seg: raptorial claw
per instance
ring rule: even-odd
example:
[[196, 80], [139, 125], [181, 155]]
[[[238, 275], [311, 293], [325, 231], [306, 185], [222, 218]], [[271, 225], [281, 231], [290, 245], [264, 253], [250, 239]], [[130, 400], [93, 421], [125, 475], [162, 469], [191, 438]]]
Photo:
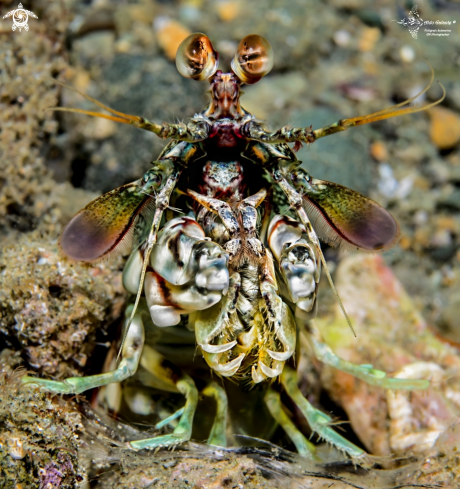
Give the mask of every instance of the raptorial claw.
[[216, 354], [225, 352], [231, 349], [237, 344], [236, 340], [233, 341], [225, 344], [217, 345], [213, 345], [202, 343], [204, 344], [199, 344], [202, 350], [207, 351], [205, 352]]
[[217, 372], [223, 376], [233, 376], [237, 371], [241, 365], [244, 359], [245, 355], [246, 354], [242, 353], [237, 357], [233, 359], [233, 360], [224, 364], [221, 364], [217, 362], [213, 364], [212, 368]]
[[264, 364], [264, 362], [260, 361], [258, 365], [266, 377], [270, 378], [274, 378], [279, 376], [283, 372], [284, 362], [280, 362], [276, 361], [273, 362], [273, 367], [275, 368], [271, 368]]
[[[157, 245], [153, 250], [150, 257], [150, 264], [153, 269], [147, 272], [145, 278], [145, 295], [152, 319], [157, 326], [171, 326], [179, 324], [181, 315], [208, 308], [217, 303], [227, 291], [229, 285], [228, 256], [220, 246], [206, 238], [201, 226], [193, 219], [185, 217], [170, 220], [158, 234]], [[142, 252], [139, 248], [132, 254], [127, 263], [123, 275], [123, 283], [128, 292], [137, 293], [144, 260]]]
[[275, 216], [270, 223], [268, 234], [269, 245], [279, 262], [280, 271], [289, 292], [288, 300], [294, 303], [303, 312], [310, 313], [315, 310], [317, 291], [321, 269], [321, 263], [315, 246], [309, 240], [304, 226], [298, 222], [286, 216]]
[[289, 350], [284, 352], [279, 352], [273, 351], [269, 349], [264, 350], [269, 354], [271, 358], [278, 361], [282, 361], [283, 362], [287, 360], [292, 356], [293, 352]]
[[[181, 286], [172, 285], [154, 272], [147, 272], [145, 280], [145, 290], [147, 303], [153, 320], [158, 326], [171, 326], [177, 324], [180, 320], [179, 314], [187, 314], [193, 311], [206, 309], [219, 302], [222, 296], [222, 291], [210, 291], [204, 295], [201, 290], [192, 283]], [[179, 320], [171, 324], [167, 323], [169, 317], [178, 319]], [[159, 315], [166, 314], [159, 318]], [[158, 318], [161, 324], [158, 323]]]

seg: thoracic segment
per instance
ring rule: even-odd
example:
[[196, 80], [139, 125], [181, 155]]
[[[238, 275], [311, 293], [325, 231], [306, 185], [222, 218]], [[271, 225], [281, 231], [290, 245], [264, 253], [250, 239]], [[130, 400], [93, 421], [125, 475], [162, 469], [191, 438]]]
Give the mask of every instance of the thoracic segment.
[[[199, 223], [190, 217], [179, 217], [168, 222], [159, 232], [156, 245], [151, 253], [145, 279], [144, 290], [152, 321], [159, 327], [178, 325], [181, 321], [181, 315], [188, 315], [188, 328], [195, 330], [196, 340], [208, 365], [220, 375], [228, 377], [250, 370], [252, 382], [258, 383], [269, 378], [276, 378], [282, 373], [285, 363], [294, 354], [296, 341], [296, 329], [294, 317], [282, 297], [302, 312], [314, 314], [320, 270], [315, 249], [309, 242], [302, 225], [290, 218], [275, 215], [269, 227], [268, 240], [271, 251], [257, 237], [257, 209], [267, 192], [263, 190], [237, 203], [231, 204], [189, 191], [190, 195], [211, 212], [217, 214], [231, 237], [223, 248], [206, 237]], [[124, 270], [123, 282], [128, 291], [137, 293], [143, 262], [142, 250], [138, 249], [130, 257]], [[279, 270], [278, 275], [275, 270], [274, 256]], [[280, 290], [278, 283], [280, 279], [284, 283]]]

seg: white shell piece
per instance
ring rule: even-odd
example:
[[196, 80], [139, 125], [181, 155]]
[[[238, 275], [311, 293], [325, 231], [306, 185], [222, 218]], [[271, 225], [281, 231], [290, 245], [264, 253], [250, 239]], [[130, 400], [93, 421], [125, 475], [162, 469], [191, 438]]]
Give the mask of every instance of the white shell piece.
[[271, 221], [268, 230], [268, 244], [274, 255], [278, 261], [280, 258], [281, 252], [285, 243], [293, 243], [299, 240], [306, 231], [303, 225], [295, 220], [288, 217], [287, 216], [275, 215]]
[[138, 290], [143, 263], [142, 255], [139, 250], [134, 250], [131, 254], [124, 268], [123, 273], [122, 280], [123, 286], [126, 290], [132, 294], [137, 294]]

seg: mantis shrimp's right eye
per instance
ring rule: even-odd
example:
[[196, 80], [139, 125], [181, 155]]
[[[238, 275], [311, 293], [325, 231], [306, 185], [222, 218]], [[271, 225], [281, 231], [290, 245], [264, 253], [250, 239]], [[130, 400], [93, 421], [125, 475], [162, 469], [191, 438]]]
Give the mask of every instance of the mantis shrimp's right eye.
[[176, 56], [176, 65], [178, 70], [183, 77], [199, 80], [203, 80], [208, 78], [216, 72], [218, 65], [218, 54], [214, 49], [208, 37], [201, 33], [194, 33], [187, 37], [179, 46]]
[[247, 84], [254, 84], [271, 71], [274, 63], [274, 56], [272, 48], [270, 44], [264, 37], [257, 35], [248, 35], [239, 44], [234, 58], [231, 63], [232, 69], [241, 81]]

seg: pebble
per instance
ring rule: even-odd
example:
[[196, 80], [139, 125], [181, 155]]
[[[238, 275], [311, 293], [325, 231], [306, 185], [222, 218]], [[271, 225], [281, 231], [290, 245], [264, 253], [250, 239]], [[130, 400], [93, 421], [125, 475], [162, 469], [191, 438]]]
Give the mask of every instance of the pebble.
[[108, 119], [96, 118], [91, 125], [87, 124], [90, 128], [88, 136], [99, 140], [105, 139], [115, 134], [118, 126], [116, 123]]
[[400, 55], [402, 60], [407, 63], [414, 61], [415, 57], [415, 53], [413, 48], [411, 46], [405, 45], [401, 47], [400, 51]]
[[439, 247], [443, 247], [450, 246], [452, 243], [452, 236], [449, 230], [445, 229], [438, 229], [432, 236], [430, 242], [431, 246], [441, 248]]
[[349, 42], [350, 42], [351, 36], [349, 32], [345, 30], [339, 30], [334, 33], [333, 38], [334, 42], [340, 47], [344, 47], [348, 46]]
[[358, 49], [362, 52], [367, 52], [373, 50], [377, 42], [381, 36], [381, 32], [379, 28], [375, 27], [365, 27], [358, 42]]
[[156, 33], [157, 40], [167, 57], [171, 60], [175, 60], [177, 50], [180, 44], [185, 38], [191, 34], [190, 30], [182, 24], [166, 17], [159, 17], [154, 21], [154, 26]]
[[240, 11], [240, 2], [236, 0], [226, 0], [222, 1], [215, 2], [215, 7], [218, 14], [221, 20], [225, 22], [230, 22], [236, 18]]
[[381, 141], [377, 141], [373, 143], [372, 142], [370, 149], [370, 153], [371, 155], [376, 161], [381, 162], [388, 161], [388, 151], [385, 144]]
[[460, 119], [459, 115], [452, 111], [443, 107], [434, 107], [428, 111], [431, 117], [430, 136], [433, 143], [441, 150], [452, 148], [458, 144], [460, 140]]
[[73, 86], [78, 90], [85, 93], [88, 91], [88, 87], [90, 82], [90, 76], [88, 72], [83, 69], [79, 69], [76, 73], [72, 81], [72, 86]]
[[428, 213], [424, 210], [417, 210], [414, 215], [413, 221], [415, 225], [420, 226], [421, 226], [428, 223], [428, 217], [429, 219]]

